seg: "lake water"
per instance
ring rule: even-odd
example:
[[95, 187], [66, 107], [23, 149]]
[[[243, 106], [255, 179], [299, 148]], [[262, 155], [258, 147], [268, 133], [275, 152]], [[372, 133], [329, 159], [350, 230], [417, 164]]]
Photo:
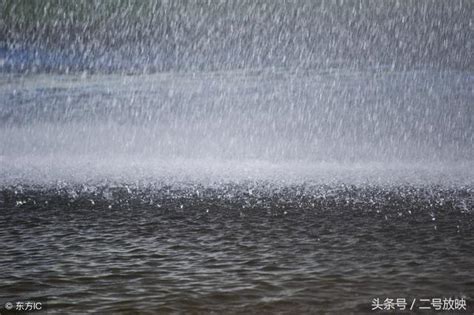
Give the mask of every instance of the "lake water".
[[46, 298], [50, 314], [119, 313], [318, 313], [372, 313], [373, 299], [403, 298], [416, 309], [431, 305], [419, 299], [453, 298], [466, 300], [469, 312], [473, 312], [474, 231], [472, 141], [472, 75], [461, 72], [396, 72], [380, 69], [376, 71], [280, 72], [240, 72], [168, 74], [133, 76], [76, 74], [70, 75], [3, 75], [0, 87], [0, 242], [2, 248], [0, 302]]

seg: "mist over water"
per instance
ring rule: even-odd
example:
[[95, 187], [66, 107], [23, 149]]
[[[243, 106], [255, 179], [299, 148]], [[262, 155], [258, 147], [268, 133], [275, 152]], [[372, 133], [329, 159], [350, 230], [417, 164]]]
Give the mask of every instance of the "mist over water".
[[57, 1], [4, 1], [0, 2], [0, 212], [0, 243], [3, 247], [0, 303], [33, 297], [48, 299], [51, 314], [179, 312], [204, 313], [370, 313], [372, 298], [464, 298], [472, 311], [474, 256], [474, 167], [473, 154], [474, 80], [472, 50], [473, 1]]
[[107, 75], [34, 75], [30, 77], [6, 77], [1, 87], [2, 103], [0, 114], [3, 139], [0, 154], [5, 162], [24, 161], [32, 164], [46, 159], [59, 168], [74, 160], [93, 163], [104, 158], [110, 163], [150, 164], [150, 161], [172, 164], [177, 159], [190, 164], [190, 168], [208, 163], [234, 163], [237, 168], [239, 164], [292, 163], [311, 166], [319, 163], [366, 164], [371, 163], [402, 164], [441, 163], [458, 167], [469, 162], [472, 153], [473, 77], [464, 72], [405, 71], [332, 71], [297, 73], [285, 71], [275, 72], [230, 71], [219, 73], [160, 74], [131, 76]]

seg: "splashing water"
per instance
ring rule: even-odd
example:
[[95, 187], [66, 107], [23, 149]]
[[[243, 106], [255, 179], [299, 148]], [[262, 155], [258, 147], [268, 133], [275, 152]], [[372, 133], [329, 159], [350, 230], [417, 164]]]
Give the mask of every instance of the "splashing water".
[[0, 241], [3, 247], [0, 303], [33, 297], [48, 299], [50, 313], [232, 312], [369, 313], [373, 298], [464, 298], [472, 310], [474, 256], [473, 77], [469, 32], [472, 2], [415, 2], [347, 3], [316, 1], [286, 2], [114, 1], [65, 3], [14, 1], [3, 1], [0, 28], [0, 214]]

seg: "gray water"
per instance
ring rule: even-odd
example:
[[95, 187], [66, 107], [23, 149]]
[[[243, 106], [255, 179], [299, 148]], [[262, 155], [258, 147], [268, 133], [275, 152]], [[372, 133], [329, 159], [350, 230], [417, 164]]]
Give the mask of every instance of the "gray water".
[[160, 74], [125, 77], [112, 75], [51, 75], [7, 76], [2, 81], [0, 169], [2, 191], [0, 198], [3, 252], [1, 301], [29, 298], [48, 298], [50, 313], [274, 313], [370, 313], [373, 298], [464, 298], [472, 308], [474, 253], [472, 138], [472, 75], [460, 72], [389, 72], [381, 71], [357, 72], [336, 71], [306, 74], [234, 72], [199, 74]]
[[9, 228], [0, 234], [3, 246], [2, 275], [2, 294], [5, 300], [20, 296], [47, 297], [50, 313], [210, 313], [371, 313], [372, 298], [418, 298], [455, 297], [464, 298], [472, 312], [473, 229], [472, 200], [472, 187], [452, 187], [399, 185], [392, 187], [379, 186], [277, 185], [271, 183], [221, 184], [209, 187], [197, 184], [176, 187], [165, 183], [161, 185], [129, 186], [80, 186], [64, 185], [52, 189], [38, 188], [3, 190], [1, 224]]
[[431, 313], [419, 299], [449, 298], [466, 300], [468, 313], [474, 312], [474, 203], [473, 122], [472, 1], [300, 2], [231, 1], [149, 2], [118, 1], [58, 3], [53, 2], [1, 1], [0, 48], [0, 242], [3, 252], [0, 262], [0, 303], [31, 299], [47, 300], [49, 314], [261, 313], [372, 314], [372, 300], [405, 298], [415, 313]]

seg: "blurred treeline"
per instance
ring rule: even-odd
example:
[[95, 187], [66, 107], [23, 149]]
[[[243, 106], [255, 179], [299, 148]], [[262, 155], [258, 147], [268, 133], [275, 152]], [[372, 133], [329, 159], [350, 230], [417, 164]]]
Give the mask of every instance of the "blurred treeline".
[[220, 69], [254, 67], [310, 67], [339, 65], [352, 66], [382, 65], [398, 68], [427, 67], [473, 69], [472, 57], [474, 0], [437, 1], [433, 0], [356, 0], [352, 1], [294, 0], [236, 0], [232, 1], [212, 0], [134, 0], [0, 0], [0, 42], [8, 49], [20, 46], [35, 49], [60, 51], [65, 54], [80, 56], [83, 63], [98, 64], [97, 60], [139, 67], [146, 66], [157, 70], [182, 69]]

